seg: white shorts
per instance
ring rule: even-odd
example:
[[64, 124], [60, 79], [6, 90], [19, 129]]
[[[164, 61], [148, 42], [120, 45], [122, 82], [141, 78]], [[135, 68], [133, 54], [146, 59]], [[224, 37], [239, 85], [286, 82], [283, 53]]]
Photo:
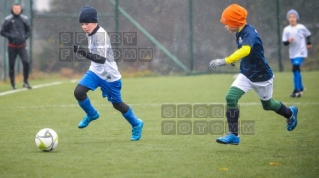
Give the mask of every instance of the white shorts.
[[254, 89], [255, 91], [258, 95], [260, 99], [261, 100], [266, 101], [271, 99], [272, 98], [273, 90], [273, 81], [274, 77], [273, 77], [269, 80], [262, 82], [252, 82], [244, 75], [240, 73], [232, 84], [231, 86], [237, 87], [238, 88], [244, 91], [245, 93], [251, 89]]

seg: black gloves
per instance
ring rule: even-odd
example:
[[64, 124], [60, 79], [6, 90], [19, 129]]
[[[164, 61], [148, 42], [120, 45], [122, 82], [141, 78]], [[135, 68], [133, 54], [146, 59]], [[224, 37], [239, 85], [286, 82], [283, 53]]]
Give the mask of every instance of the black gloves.
[[97, 54], [93, 54], [87, 51], [82, 47], [79, 45], [74, 45], [74, 52], [77, 53], [78, 53], [84, 57], [85, 57], [90, 60], [97, 63], [102, 64], [104, 64], [106, 60], [106, 58]]
[[79, 45], [74, 45], [74, 52], [77, 53], [78, 53], [84, 57], [87, 57], [87, 52], [84, 48]]

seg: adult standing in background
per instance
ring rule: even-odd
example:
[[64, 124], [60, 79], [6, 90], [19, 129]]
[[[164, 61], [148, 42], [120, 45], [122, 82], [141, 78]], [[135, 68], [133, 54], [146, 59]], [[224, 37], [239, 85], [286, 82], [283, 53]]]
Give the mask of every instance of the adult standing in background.
[[13, 90], [16, 89], [15, 81], [14, 79], [15, 75], [14, 68], [17, 55], [19, 55], [22, 61], [23, 67], [23, 79], [24, 77], [23, 87], [30, 89], [32, 88], [28, 82], [30, 60], [29, 60], [26, 48], [26, 40], [30, 37], [31, 33], [31, 29], [30, 24], [28, 21], [28, 17], [22, 14], [22, 8], [20, 4], [14, 4], [11, 10], [11, 14], [6, 17], [1, 30], [1, 35], [8, 39], [8, 44], [9, 66], [9, 74], [11, 85]]

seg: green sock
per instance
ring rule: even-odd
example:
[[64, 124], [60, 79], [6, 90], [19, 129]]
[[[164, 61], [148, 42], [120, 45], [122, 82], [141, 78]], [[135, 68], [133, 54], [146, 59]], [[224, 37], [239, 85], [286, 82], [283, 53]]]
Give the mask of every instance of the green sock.
[[228, 92], [226, 96], [227, 106], [226, 114], [228, 125], [229, 132], [233, 133], [234, 135], [238, 136], [238, 127], [239, 113], [238, 104], [237, 106], [238, 101], [245, 92], [240, 89], [236, 87], [231, 87]]
[[227, 108], [238, 108], [237, 104], [238, 102], [238, 101], [245, 92], [240, 89], [236, 87], [232, 86], [229, 90], [226, 96], [227, 106]]
[[279, 111], [279, 110], [281, 106], [281, 102], [275, 100], [271, 98], [270, 100], [264, 101], [261, 100], [262, 104], [264, 110], [271, 110], [276, 112]]

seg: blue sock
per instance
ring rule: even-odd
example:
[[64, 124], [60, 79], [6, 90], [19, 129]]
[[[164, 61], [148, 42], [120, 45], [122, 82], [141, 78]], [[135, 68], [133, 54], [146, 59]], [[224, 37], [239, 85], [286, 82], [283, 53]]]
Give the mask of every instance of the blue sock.
[[139, 125], [139, 122], [137, 118], [134, 114], [131, 108], [129, 108], [129, 109], [124, 115], [123, 113], [123, 117], [132, 125], [132, 127], [138, 126], [136, 125]]
[[299, 72], [299, 82], [298, 83], [300, 90], [303, 90], [304, 88], [302, 82], [302, 77], [300, 71]]
[[91, 100], [87, 97], [86, 99], [80, 102], [78, 102], [78, 103], [83, 110], [84, 110], [86, 114], [90, 117], [94, 116], [97, 112], [91, 104], [90, 101]]
[[299, 71], [295, 71], [293, 72], [294, 76], [293, 78], [294, 84], [294, 90], [299, 91], [300, 90], [299, 85], [300, 75]]

